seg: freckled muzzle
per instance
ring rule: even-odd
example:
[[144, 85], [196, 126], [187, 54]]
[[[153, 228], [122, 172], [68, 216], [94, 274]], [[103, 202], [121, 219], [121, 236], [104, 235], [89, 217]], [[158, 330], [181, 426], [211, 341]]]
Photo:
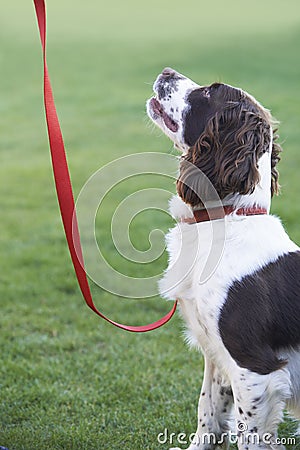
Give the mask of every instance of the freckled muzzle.
[[157, 78], [153, 86], [154, 95], [147, 103], [147, 112], [149, 116], [153, 121], [173, 142], [175, 147], [183, 152], [187, 152], [188, 146], [185, 141], [184, 133], [185, 125], [185, 116], [190, 107], [188, 100], [188, 96], [191, 91], [199, 87], [196, 83], [172, 69], [166, 68]]
[[179, 126], [177, 122], [172, 119], [165, 111], [161, 103], [154, 97], [150, 99], [149, 106], [149, 111], [153, 119], [156, 120], [159, 118], [161, 118], [168, 129], [174, 133], [178, 131]]
[[[173, 109], [171, 109], [169, 103], [171, 100], [172, 96], [178, 89], [178, 82], [184, 78], [184, 77], [171, 68], [165, 68], [162, 72], [157, 78], [154, 84], [153, 88], [155, 95], [148, 103], [148, 112], [151, 118], [155, 121], [161, 119], [166, 128], [173, 133], [177, 133], [179, 129], [179, 124], [177, 120], [173, 116]], [[167, 108], [171, 111], [166, 111]]]

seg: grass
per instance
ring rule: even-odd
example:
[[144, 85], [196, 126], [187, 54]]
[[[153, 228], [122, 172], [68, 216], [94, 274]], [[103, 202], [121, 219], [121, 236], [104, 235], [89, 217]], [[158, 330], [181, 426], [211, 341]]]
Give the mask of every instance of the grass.
[[[195, 352], [187, 351], [181, 335], [182, 325], [178, 317], [161, 330], [145, 335], [135, 335], [122, 332], [101, 321], [86, 308], [78, 290], [70, 262], [58, 212], [49, 160], [41, 95], [41, 56], [32, 2], [4, 0], [0, 16], [1, 108], [1, 230], [0, 234], [1, 292], [0, 343], [2, 357], [0, 372], [0, 444], [12, 450], [92, 450], [117, 449], [128, 450], [169, 448], [157, 443], [157, 435], [166, 428], [175, 434], [195, 432], [197, 399], [202, 377], [202, 358]], [[53, 0], [48, 5], [49, 32], [48, 59], [76, 195], [89, 177], [100, 167], [122, 156], [140, 152], [172, 152], [171, 143], [157, 131], [151, 132], [145, 120], [144, 102], [151, 94], [151, 83], [163, 66], [171, 66], [204, 84], [218, 80], [241, 86], [252, 93], [266, 105], [282, 123], [280, 131], [285, 150], [280, 165], [282, 193], [273, 203], [273, 212], [281, 216], [291, 237], [300, 244], [298, 187], [300, 94], [299, 87], [300, 64], [298, 53], [300, 42], [298, 0], [288, 2], [255, 0], [249, 3], [233, 0], [208, 3], [198, 0], [142, 3], [135, 0], [113, 2]], [[163, 272], [167, 256], [163, 255], [153, 264], [128, 264], [119, 257], [110, 238], [109, 225], [112, 213], [120, 201], [136, 190], [154, 185], [170, 191], [175, 189], [169, 178], [134, 177], [128, 185], [121, 183], [110, 195], [99, 219], [104, 229], [98, 231], [105, 254], [114, 268], [141, 277]], [[114, 319], [134, 324], [150, 322], [166, 312], [168, 305], [158, 299], [138, 301], [120, 298], [93, 286], [96, 303]], [[137, 216], [132, 224], [131, 237], [140, 251], [149, 248], [148, 231], [160, 225], [165, 232], [172, 223], [167, 214], [156, 213]], [[287, 437], [295, 426], [288, 420], [281, 426], [281, 434]], [[288, 449], [300, 449], [300, 442]]]

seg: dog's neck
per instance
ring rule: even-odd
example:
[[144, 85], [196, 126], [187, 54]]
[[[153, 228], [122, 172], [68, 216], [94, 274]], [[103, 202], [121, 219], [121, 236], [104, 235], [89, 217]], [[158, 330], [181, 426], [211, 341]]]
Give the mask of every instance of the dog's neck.
[[[235, 194], [230, 194], [224, 198], [221, 202], [222, 206], [232, 206], [236, 209], [243, 208], [251, 208], [258, 207], [266, 209], [269, 213], [271, 204], [271, 151], [265, 153], [260, 159], [258, 163], [258, 168], [260, 175], [260, 181], [256, 186], [253, 193], [247, 195]], [[212, 209], [218, 207], [220, 207], [220, 202], [209, 202], [209, 201], [205, 203], [205, 209]], [[197, 207], [193, 209], [203, 209], [203, 207]]]
[[174, 197], [170, 203], [170, 208], [171, 214], [175, 219], [188, 218], [193, 218], [193, 211], [201, 209], [205, 209], [207, 210], [221, 207], [222, 206], [231, 207], [235, 210], [243, 208], [258, 208], [265, 209], [268, 214], [271, 206], [271, 184], [272, 180], [271, 169], [272, 143], [270, 145], [269, 151], [265, 152], [258, 162], [258, 168], [260, 175], [260, 180], [252, 193], [247, 195], [235, 194], [230, 194], [222, 200], [210, 201], [205, 202], [205, 206], [200, 205], [193, 208], [182, 201], [178, 196]]
[[241, 195], [237, 194], [231, 197], [231, 203], [234, 207], [238, 208], [245, 207], [251, 207], [258, 206], [264, 208], [269, 212], [271, 204], [271, 151], [265, 153], [260, 159], [258, 163], [258, 168], [260, 175], [260, 180], [255, 188], [253, 193], [248, 195]]

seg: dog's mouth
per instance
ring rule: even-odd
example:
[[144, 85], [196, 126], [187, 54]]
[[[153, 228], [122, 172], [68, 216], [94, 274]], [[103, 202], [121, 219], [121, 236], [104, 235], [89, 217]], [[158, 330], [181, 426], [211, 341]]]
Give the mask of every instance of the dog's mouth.
[[176, 133], [177, 132], [179, 127], [178, 123], [173, 120], [165, 111], [163, 107], [159, 101], [154, 97], [150, 100], [150, 107], [153, 115], [153, 119], [155, 120], [159, 118], [163, 118], [162, 119], [167, 128], [174, 133]]

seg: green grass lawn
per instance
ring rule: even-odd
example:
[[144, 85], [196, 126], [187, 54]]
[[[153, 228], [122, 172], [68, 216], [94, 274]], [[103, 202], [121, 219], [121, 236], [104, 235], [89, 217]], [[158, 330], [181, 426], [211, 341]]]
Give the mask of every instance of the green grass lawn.
[[[78, 289], [65, 242], [53, 186], [42, 102], [42, 67], [40, 46], [32, 1], [3, 1], [0, 14], [1, 116], [0, 126], [1, 158], [0, 173], [1, 195], [0, 256], [1, 267], [0, 368], [0, 444], [12, 450], [113, 450], [165, 450], [170, 446], [157, 444], [157, 435], [167, 428], [170, 433], [194, 433], [196, 426], [196, 412], [203, 367], [201, 356], [187, 349], [182, 338], [183, 325], [178, 317], [162, 329], [146, 335], [125, 333], [100, 320], [86, 307]], [[291, 237], [300, 244], [299, 164], [300, 70], [300, 10], [299, 1], [259, 0], [248, 2], [237, 0], [206, 2], [199, 0], [164, 2], [154, 0], [150, 3], [133, 0], [112, 2], [48, 0], [48, 62], [67, 149], [75, 196], [94, 172], [105, 164], [123, 156], [141, 152], [174, 153], [171, 143], [157, 131], [153, 131], [145, 117], [145, 99], [151, 95], [153, 80], [163, 67], [171, 66], [201, 83], [221, 81], [240, 86], [252, 93], [281, 121], [280, 134], [284, 149], [280, 166], [282, 193], [273, 203], [272, 212], [281, 216]], [[110, 237], [109, 222], [118, 203], [137, 190], [156, 186], [174, 192], [173, 179], [135, 176], [128, 184], [120, 184], [107, 198], [107, 207], [101, 209], [97, 232], [107, 258], [116, 269], [139, 277], [160, 274], [166, 266], [166, 254], [161, 255], [153, 264], [127, 264], [117, 253]], [[133, 324], [144, 324], [165, 314], [170, 306], [157, 297], [140, 301], [117, 297], [93, 285], [94, 301], [113, 319]], [[132, 224], [131, 238], [140, 251], [148, 249], [148, 233], [159, 226], [165, 232], [173, 223], [166, 214], [157, 211], [138, 216]], [[288, 420], [281, 428], [281, 434], [287, 438], [295, 426]], [[300, 449], [300, 442], [288, 449]]]

